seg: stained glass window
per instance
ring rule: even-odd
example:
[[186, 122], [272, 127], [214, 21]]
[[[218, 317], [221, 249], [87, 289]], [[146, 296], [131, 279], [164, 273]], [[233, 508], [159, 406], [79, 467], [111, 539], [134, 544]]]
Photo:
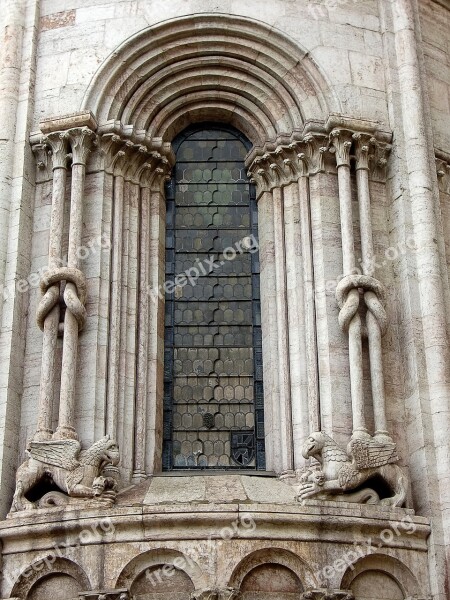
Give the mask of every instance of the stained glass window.
[[182, 469], [265, 469], [263, 395], [257, 216], [254, 188], [248, 181], [244, 160], [250, 144], [238, 131], [219, 125], [206, 125], [189, 128], [175, 140], [176, 166], [166, 190], [167, 208], [166, 242], [164, 412], [163, 469], [167, 470]]

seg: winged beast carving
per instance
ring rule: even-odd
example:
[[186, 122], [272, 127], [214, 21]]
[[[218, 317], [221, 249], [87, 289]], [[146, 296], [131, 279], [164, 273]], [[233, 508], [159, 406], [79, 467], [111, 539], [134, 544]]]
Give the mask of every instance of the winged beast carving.
[[321, 466], [308, 469], [301, 478], [298, 493], [299, 500], [315, 497], [333, 499], [346, 500], [345, 494], [359, 487], [372, 477], [380, 476], [392, 491], [393, 496], [381, 500], [381, 504], [400, 507], [405, 503], [408, 486], [407, 478], [400, 467], [395, 464], [398, 460], [395, 444], [390, 442], [382, 443], [372, 438], [352, 439], [347, 446], [347, 452], [340, 448], [333, 439], [323, 432], [314, 432], [307, 438], [302, 451], [304, 458], [315, 458]]
[[[30, 442], [27, 450], [28, 458], [18, 469], [16, 477], [16, 487], [11, 512], [36, 508], [36, 504], [26, 498], [26, 494], [45, 478], [49, 478], [70, 498], [86, 499], [90, 498], [115, 499], [117, 484], [113, 478], [102, 476], [103, 470], [110, 465], [117, 466], [120, 459], [119, 449], [115, 441], [106, 436], [86, 450], [82, 450], [79, 441], [70, 439], [39, 441]], [[57, 494], [58, 498], [64, 494]], [[56, 493], [52, 492], [52, 498]]]

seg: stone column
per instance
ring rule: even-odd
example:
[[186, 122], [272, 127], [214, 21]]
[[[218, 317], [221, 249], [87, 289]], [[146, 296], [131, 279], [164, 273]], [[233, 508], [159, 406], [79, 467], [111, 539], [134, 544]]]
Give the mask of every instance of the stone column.
[[[444, 546], [450, 547], [450, 461], [449, 442], [450, 420], [450, 353], [444, 290], [441, 269], [446, 268], [441, 262], [438, 245], [437, 188], [436, 174], [430, 160], [430, 144], [432, 140], [427, 134], [431, 124], [428, 118], [430, 110], [424, 85], [426, 79], [422, 64], [420, 32], [416, 25], [418, 21], [418, 6], [415, 0], [399, 0], [390, 2], [398, 71], [398, 89], [400, 97], [409, 198], [405, 200], [410, 206], [415, 243], [418, 250], [416, 254], [416, 273], [421, 315], [421, 332], [424, 349], [423, 356], [414, 359], [420, 364], [424, 358], [426, 371], [424, 379], [425, 385], [416, 409], [422, 415], [419, 427], [424, 436], [421, 457], [426, 473], [420, 480], [420, 486], [431, 491], [429, 496], [419, 492], [422, 502], [433, 517], [432, 567], [437, 584], [433, 591], [436, 598], [445, 597], [441, 592], [448, 584], [449, 554], [446, 562]], [[428, 459], [433, 449], [435, 461]]]
[[265, 365], [266, 414], [268, 423], [268, 461], [272, 469], [286, 471], [304, 466], [301, 450], [312, 424], [318, 430], [320, 417], [318, 390], [318, 371], [313, 279], [308, 176], [317, 165], [318, 152], [314, 144], [293, 138], [290, 144], [283, 143], [262, 153], [249, 157], [250, 173], [257, 185], [260, 220], [261, 289], [263, 320], [263, 345]]
[[[43, 342], [37, 430], [35, 436], [36, 440], [50, 439], [52, 432], [52, 410], [56, 381], [55, 357], [60, 317], [60, 287], [62, 283], [58, 280], [46, 289], [38, 308], [37, 318], [38, 324], [43, 331]], [[50, 274], [57, 273], [62, 264], [62, 246], [65, 191], [67, 173], [68, 149], [68, 136], [66, 132], [56, 132], [50, 134], [42, 140], [45, 145], [50, 148], [52, 157], [53, 180], [52, 191], [52, 206], [49, 239], [49, 253], [48, 266]]]
[[[19, 88], [22, 69], [22, 48], [27, 4], [26, 0], [14, 0], [2, 3], [0, 18], [0, 125], [1, 129], [0, 152], [0, 286], [4, 285], [6, 262], [7, 244], [14, 165], [14, 143], [17, 121], [17, 111], [19, 104]], [[0, 319], [3, 309], [3, 302], [0, 302]]]
[[77, 438], [74, 426], [75, 390], [79, 331], [84, 325], [86, 315], [84, 306], [85, 300], [85, 283], [84, 276], [80, 269], [79, 248], [81, 247], [82, 235], [84, 186], [86, 165], [87, 158], [92, 145], [94, 134], [92, 130], [87, 127], [68, 129], [72, 153], [72, 170], [70, 216], [68, 251], [68, 268], [72, 277], [66, 279], [66, 287], [64, 293], [66, 308], [64, 323], [63, 352], [62, 357], [60, 400], [58, 426], [54, 436], [58, 439], [65, 438]]
[[[364, 293], [364, 299], [367, 307], [366, 320], [369, 350], [372, 396], [375, 426], [375, 437], [382, 441], [392, 441], [388, 434], [382, 356], [382, 344], [381, 339], [386, 327], [386, 315], [377, 295], [372, 289], [366, 289]], [[355, 141], [355, 163], [360, 221], [362, 265], [363, 274], [370, 277], [374, 274], [374, 266], [375, 262], [372, 231], [371, 205], [369, 183], [369, 157], [370, 147], [377, 145], [376, 139], [367, 134], [356, 133], [352, 136]]]
[[[135, 446], [133, 477], [135, 481], [141, 481], [160, 467], [162, 437], [161, 433], [162, 419], [162, 410], [163, 364], [161, 358], [161, 350], [164, 343], [164, 306], [159, 295], [149, 293], [149, 287], [160, 287], [162, 282], [164, 258], [159, 248], [165, 244], [164, 184], [169, 173], [170, 166], [166, 159], [155, 153], [144, 165], [140, 175], [141, 197], [139, 278], [139, 305], [138, 318], [139, 326], [136, 401]], [[149, 440], [149, 428], [153, 436]]]
[[[364, 408], [363, 381], [362, 334], [361, 318], [358, 310], [360, 301], [359, 290], [357, 286], [350, 286], [346, 292], [345, 305], [341, 308], [340, 319], [348, 332], [349, 356], [353, 422], [353, 436], [368, 436], [365, 419]], [[350, 162], [350, 151], [352, 144], [351, 132], [336, 129], [331, 132], [331, 142], [335, 150], [338, 176], [342, 240], [343, 270], [344, 278], [355, 274], [356, 262], [354, 243]]]

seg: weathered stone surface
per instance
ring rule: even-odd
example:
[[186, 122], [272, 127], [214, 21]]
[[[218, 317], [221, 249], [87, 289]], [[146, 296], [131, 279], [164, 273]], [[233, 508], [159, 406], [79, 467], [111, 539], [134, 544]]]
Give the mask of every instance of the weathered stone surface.
[[[30, 439], [44, 444], [58, 427], [57, 438], [79, 437], [84, 449], [109, 432], [120, 443], [122, 459], [113, 474], [123, 481], [115, 506], [55, 506], [20, 512], [0, 525], [2, 548], [0, 597], [26, 599], [88, 597], [98, 600], [124, 600], [123, 594], [162, 599], [259, 600], [295, 596], [316, 600], [419, 597], [447, 600], [450, 538], [449, 388], [450, 264], [450, 13], [444, 0], [339, 2], [299, 0], [175, 0], [4, 0], [0, 14], [0, 280], [4, 294], [0, 306], [0, 511], [4, 518], [14, 495], [14, 476]], [[147, 294], [164, 283], [165, 231], [164, 183], [175, 159], [169, 142], [188, 124], [203, 121], [221, 121], [237, 127], [254, 144], [246, 160], [258, 194], [267, 469], [283, 479], [233, 473], [161, 476], [164, 396], [164, 299]], [[398, 471], [411, 481], [405, 509], [388, 506], [310, 498], [298, 504], [296, 487], [306, 472], [309, 486], [321, 481], [321, 468], [301, 453], [309, 432], [325, 432], [343, 448], [349, 441], [374, 440], [386, 449], [396, 444]], [[393, 497], [381, 481], [368, 481], [382, 501]], [[38, 288], [47, 265], [54, 271], [42, 299]], [[366, 550], [369, 538], [376, 539], [375, 549]], [[44, 333], [35, 324], [36, 311]]]

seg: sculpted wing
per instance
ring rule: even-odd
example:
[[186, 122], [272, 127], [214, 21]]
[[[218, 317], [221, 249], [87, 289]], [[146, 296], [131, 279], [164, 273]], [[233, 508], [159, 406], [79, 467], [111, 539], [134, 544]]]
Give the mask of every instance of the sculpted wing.
[[43, 463], [65, 469], [71, 471], [81, 465], [77, 459], [81, 448], [79, 441], [69, 440], [52, 440], [39, 442], [35, 441], [30, 442], [28, 449], [31, 458]]
[[377, 468], [388, 464], [397, 462], [398, 458], [396, 450], [396, 445], [393, 443], [380, 443], [374, 440], [367, 440], [355, 439], [350, 442], [348, 446], [348, 450], [354, 461], [358, 469]]

